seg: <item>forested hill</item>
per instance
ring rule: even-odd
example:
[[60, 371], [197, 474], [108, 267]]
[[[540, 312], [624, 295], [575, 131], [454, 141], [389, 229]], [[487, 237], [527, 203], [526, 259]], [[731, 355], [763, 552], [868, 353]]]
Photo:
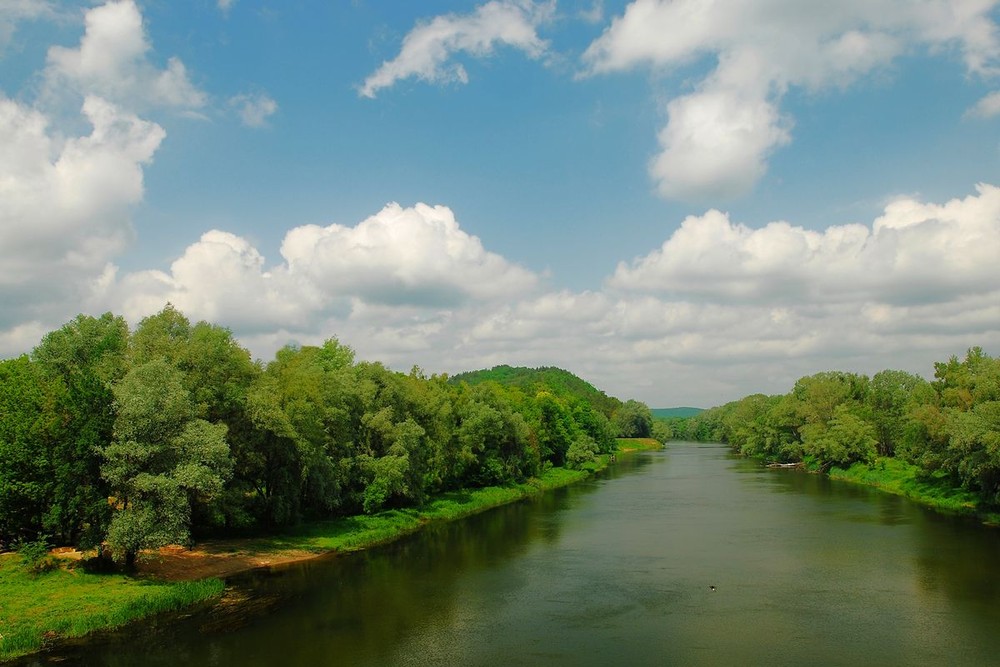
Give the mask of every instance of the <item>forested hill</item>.
[[462, 373], [449, 377], [449, 383], [460, 384], [464, 382], [472, 386], [490, 381], [506, 386], [519, 388], [527, 393], [532, 394], [543, 389], [549, 391], [562, 398], [571, 397], [584, 400], [609, 418], [621, 407], [622, 403], [618, 398], [611, 397], [571, 372], [555, 367], [526, 368], [501, 365], [492, 368]]

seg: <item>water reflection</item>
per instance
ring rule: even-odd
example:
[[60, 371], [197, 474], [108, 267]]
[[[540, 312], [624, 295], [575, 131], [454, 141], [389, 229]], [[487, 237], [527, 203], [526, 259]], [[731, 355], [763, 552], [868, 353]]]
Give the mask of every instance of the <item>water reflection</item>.
[[928, 512], [902, 499], [793, 470], [770, 470], [731, 456], [724, 447], [686, 445], [655, 453], [626, 456], [604, 477], [455, 523], [438, 525], [386, 548], [243, 577], [234, 584], [250, 601], [231, 610], [218, 609], [63, 651], [68, 663], [124, 666], [186, 663], [213, 665], [449, 665], [876, 664], [895, 665], [988, 664], [1000, 651], [1000, 582], [993, 566], [1000, 554], [999, 531]]

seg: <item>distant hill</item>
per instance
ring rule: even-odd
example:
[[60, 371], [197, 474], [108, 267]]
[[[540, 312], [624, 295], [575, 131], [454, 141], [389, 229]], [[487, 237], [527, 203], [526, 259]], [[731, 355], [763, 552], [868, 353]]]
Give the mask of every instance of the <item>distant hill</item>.
[[609, 418], [622, 403], [619, 399], [609, 396], [581, 378], [568, 371], [554, 367], [527, 368], [502, 365], [488, 369], [466, 372], [449, 377], [449, 382], [455, 384], [463, 382], [473, 385], [489, 381], [493, 381], [503, 385], [517, 387], [526, 392], [533, 393], [543, 389], [561, 397], [572, 396], [586, 401]]
[[702, 408], [690, 407], [674, 407], [670, 408], [654, 408], [650, 410], [654, 418], [684, 418], [696, 415], [704, 411]]

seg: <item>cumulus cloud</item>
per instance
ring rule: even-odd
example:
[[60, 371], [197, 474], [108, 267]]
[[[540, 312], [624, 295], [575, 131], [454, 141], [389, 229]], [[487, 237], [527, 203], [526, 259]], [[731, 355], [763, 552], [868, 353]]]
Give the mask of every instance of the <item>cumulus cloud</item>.
[[461, 230], [450, 208], [418, 204], [410, 209], [392, 204], [355, 226], [299, 226], [288, 231], [281, 247], [282, 262], [267, 268], [264, 257], [246, 239], [216, 229], [205, 234], [171, 265], [170, 271], [141, 271], [114, 280], [103, 290], [102, 303], [123, 305], [125, 314], [134, 320], [159, 309], [168, 300], [193, 317], [222, 321], [242, 330], [256, 333], [279, 325], [307, 330], [327, 317], [336, 317], [395, 331], [415, 325], [426, 333], [428, 322], [473, 301], [488, 305], [535, 290], [538, 276], [484, 249], [479, 239]]
[[254, 94], [240, 94], [230, 99], [230, 106], [235, 109], [244, 125], [255, 128], [267, 126], [267, 119], [278, 110], [278, 103], [268, 95], [261, 93]]
[[614, 288], [728, 303], [743, 301], [777, 304], [812, 302], [855, 302], [862, 299], [893, 305], [950, 301], [964, 294], [979, 294], [996, 289], [1000, 282], [1000, 267], [993, 258], [1000, 247], [1000, 187], [980, 184], [978, 194], [939, 205], [906, 198], [892, 202], [871, 226], [857, 224], [837, 225], [818, 232], [783, 222], [773, 222], [757, 230], [731, 221], [727, 215], [714, 209], [701, 216], [689, 216], [661, 248], [628, 264], [620, 263], [608, 284]]
[[668, 122], [659, 135], [661, 151], [651, 162], [650, 173], [663, 197], [686, 200], [743, 195], [765, 175], [769, 154], [791, 141], [791, 121], [780, 112], [780, 101], [791, 86], [814, 90], [847, 86], [861, 77], [892, 62], [898, 56], [918, 48], [959, 52], [969, 73], [986, 76], [997, 74], [1000, 57], [1000, 36], [991, 15], [997, 0], [872, 0], [857, 2], [803, 4], [794, 0], [634, 0], [588, 48], [583, 57], [586, 74], [610, 73], [645, 65], [664, 71], [709, 63], [709, 72], [695, 81], [694, 92], [675, 98], [667, 104]]
[[207, 95], [190, 81], [185, 65], [176, 57], [169, 58], [164, 69], [159, 68], [149, 60], [151, 46], [143, 26], [142, 15], [133, 0], [108, 2], [85, 13], [85, 32], [77, 48], [54, 46], [49, 49], [46, 76], [49, 95], [58, 95], [67, 88], [83, 95], [92, 94], [134, 109], [162, 107], [195, 113], [207, 104]]
[[1000, 90], [987, 95], [982, 98], [971, 108], [967, 111], [967, 115], [974, 118], [987, 119], [1000, 115]]
[[[756, 391], [785, 392], [799, 376], [832, 368], [871, 373], [890, 367], [929, 374], [932, 363], [980, 344], [993, 354], [1000, 348], [1000, 275], [995, 258], [1000, 242], [1000, 186], [980, 185], [975, 194], [938, 204], [905, 197], [890, 203], [874, 221], [810, 230], [781, 220], [753, 229], [716, 210], [688, 218], [658, 250], [619, 266], [600, 291], [548, 290], [537, 275], [484, 248], [480, 240], [461, 229], [451, 209], [441, 206], [391, 204], [356, 225], [298, 226], [287, 231], [277, 262], [270, 262], [244, 237], [218, 230], [206, 232], [166, 269], [119, 274], [112, 266], [89, 268], [77, 296], [89, 313], [110, 309], [136, 321], [172, 302], [193, 319], [206, 319], [230, 327], [255, 354], [266, 360], [285, 343], [315, 344], [334, 334], [357, 349], [361, 359], [377, 359], [404, 371], [416, 363], [431, 372], [454, 372], [500, 364], [565, 366], [615, 395], [637, 397], [657, 405], [685, 403], [709, 406]], [[45, 329], [32, 311], [23, 309], [0, 328], [0, 350], [24, 351], [16, 347]], [[5, 286], [5, 306], [13, 294], [32, 299], [34, 293]]]
[[363, 97], [374, 98], [379, 90], [390, 87], [401, 80], [413, 77], [431, 83], [468, 83], [468, 75], [462, 64], [449, 62], [455, 53], [465, 53], [479, 58], [491, 55], [498, 44], [508, 46], [523, 52], [532, 58], [539, 58], [547, 51], [547, 43], [538, 36], [537, 27], [552, 16], [555, 2], [535, 2], [531, 0], [491, 0], [465, 15], [450, 14], [436, 17], [429, 21], [419, 23], [405, 37], [399, 54], [393, 59], [385, 62], [363, 82], [359, 91]]
[[93, 129], [87, 135], [63, 138], [49, 127], [49, 119], [34, 108], [0, 97], [0, 184], [0, 295], [5, 306], [0, 316], [0, 327], [49, 316], [81, 297], [132, 237], [129, 210], [143, 198], [143, 166], [149, 162], [166, 134], [159, 125], [143, 120], [98, 97], [86, 97], [81, 112]]
[[286, 236], [280, 250], [292, 272], [310, 277], [315, 283], [328, 289], [357, 295], [369, 302], [386, 304], [411, 303], [438, 306], [455, 306], [468, 299], [492, 299], [531, 289], [538, 280], [535, 275], [484, 249], [479, 239], [461, 230], [452, 211], [446, 207], [417, 204], [413, 209], [392, 204], [352, 228], [335, 224], [327, 227], [309, 225], [293, 229]]

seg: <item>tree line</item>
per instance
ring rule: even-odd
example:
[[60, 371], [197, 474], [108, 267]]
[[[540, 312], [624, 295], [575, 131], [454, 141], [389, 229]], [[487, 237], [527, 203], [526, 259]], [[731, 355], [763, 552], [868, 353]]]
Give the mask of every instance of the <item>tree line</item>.
[[933, 381], [900, 370], [884, 370], [871, 377], [844, 372], [824, 372], [799, 379], [788, 394], [769, 396], [757, 393], [706, 411], [685, 420], [673, 420], [675, 437], [728, 443], [742, 455], [778, 462], [806, 462], [818, 468], [845, 467], [858, 463], [873, 465], [881, 457], [895, 457], [918, 467], [923, 474], [976, 493], [986, 506], [1000, 506], [1000, 359], [988, 356], [976, 346], [961, 360], [954, 356], [946, 362], [935, 363]]
[[446, 375], [426, 376], [417, 366], [408, 374], [394, 372], [378, 362], [357, 361], [352, 349], [333, 338], [318, 346], [285, 346], [267, 364], [254, 360], [225, 327], [189, 320], [169, 304], [159, 313], [142, 320], [132, 332], [123, 318], [109, 313], [96, 317], [82, 315], [44, 337], [31, 354], [0, 362], [0, 548], [43, 539], [53, 544], [87, 547], [103, 543], [116, 558], [131, 567], [139, 550], [188, 541], [191, 535], [272, 531], [303, 521], [420, 504], [432, 494], [454, 489], [521, 482], [551, 466], [580, 467], [616, 449], [615, 435], [633, 435], [636, 419], [650, 429], [649, 409], [640, 403], [581, 393], [565, 382], [510, 385], [495, 380], [450, 382]]

